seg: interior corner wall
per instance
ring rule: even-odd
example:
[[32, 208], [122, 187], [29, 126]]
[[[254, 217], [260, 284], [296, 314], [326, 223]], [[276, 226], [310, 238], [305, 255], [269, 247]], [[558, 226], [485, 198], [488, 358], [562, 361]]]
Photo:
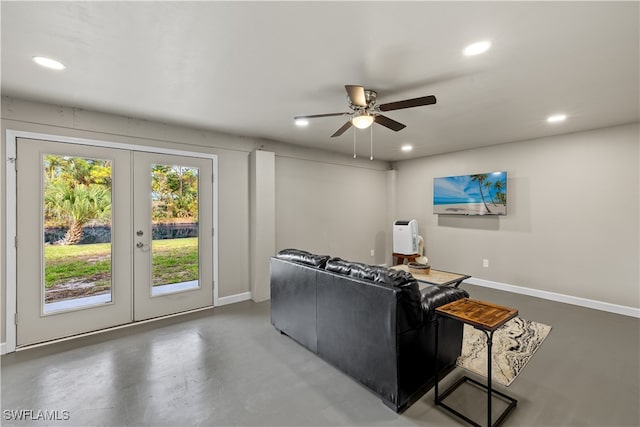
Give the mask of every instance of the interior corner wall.
[[397, 170], [388, 170], [386, 174], [386, 195], [387, 193], [386, 208], [387, 218], [386, 223], [387, 249], [386, 264], [390, 266], [394, 265], [393, 252], [393, 223], [400, 218], [397, 217]]
[[[630, 307], [640, 308], [640, 270], [639, 266], [640, 206], [640, 136], [638, 123], [533, 140], [512, 143], [399, 162], [393, 165], [398, 171], [398, 216], [417, 219], [430, 263], [434, 268], [465, 273], [481, 279]], [[507, 216], [473, 216], [433, 215], [433, 177], [502, 171], [508, 172], [507, 189]], [[423, 183], [424, 191], [415, 192], [417, 182]], [[483, 268], [483, 259], [489, 259], [489, 268]]]

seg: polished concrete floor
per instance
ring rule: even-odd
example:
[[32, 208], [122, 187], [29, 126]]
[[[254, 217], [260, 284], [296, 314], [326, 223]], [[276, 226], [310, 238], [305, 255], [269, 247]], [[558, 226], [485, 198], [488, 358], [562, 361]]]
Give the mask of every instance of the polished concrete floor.
[[[218, 308], [21, 351], [3, 356], [1, 371], [2, 425], [73, 426], [107, 425], [240, 426], [456, 426], [465, 424], [433, 405], [433, 389], [401, 415], [393, 413], [374, 395], [354, 381], [274, 329], [269, 323], [269, 303], [244, 302]], [[640, 426], [640, 341], [640, 328], [638, 319], [463, 284], [473, 297], [518, 308], [522, 317], [551, 325], [552, 331], [533, 358], [510, 387], [498, 387], [519, 400], [518, 406], [505, 422], [509, 426]], [[484, 397], [470, 386], [451, 396], [451, 405], [459, 405], [472, 413], [479, 411], [479, 422], [483, 423]], [[440, 383], [445, 387], [463, 374], [457, 369]], [[19, 410], [32, 410], [22, 413], [35, 421], [13, 421]], [[46, 414], [37, 411], [48, 411], [60, 420], [36, 420]]]

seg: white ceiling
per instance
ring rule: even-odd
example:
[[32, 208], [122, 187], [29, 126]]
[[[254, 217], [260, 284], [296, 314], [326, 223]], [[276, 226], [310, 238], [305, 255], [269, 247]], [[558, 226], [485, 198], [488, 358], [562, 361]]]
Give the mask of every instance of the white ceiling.
[[[639, 121], [639, 2], [118, 2], [1, 2], [1, 89], [3, 95], [269, 139], [349, 153], [353, 150], [353, 131], [334, 139], [329, 136], [347, 120], [343, 117], [315, 118], [306, 129], [294, 126], [293, 116], [348, 111], [344, 84], [361, 85], [377, 91], [379, 103], [434, 94], [439, 101], [434, 105], [384, 113], [408, 127], [397, 133], [374, 124], [375, 158], [383, 160], [397, 160]], [[49, 56], [67, 64], [64, 71], [45, 70], [30, 61], [33, 55]], [[483, 55], [467, 58], [460, 53], [467, 44], [490, 39], [493, 47]], [[370, 133], [358, 130], [359, 155], [368, 156]], [[560, 112], [569, 115], [565, 123], [550, 125], [545, 120], [548, 115]], [[416, 148], [409, 154], [400, 151], [403, 143], [412, 143]]]

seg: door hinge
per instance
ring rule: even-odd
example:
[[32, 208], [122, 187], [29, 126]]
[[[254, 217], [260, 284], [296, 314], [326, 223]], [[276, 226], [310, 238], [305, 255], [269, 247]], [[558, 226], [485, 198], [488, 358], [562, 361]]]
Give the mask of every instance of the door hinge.
[[14, 236], [14, 245], [17, 250], [18, 245], [18, 241], [17, 236]]
[[17, 172], [17, 157], [10, 157], [9, 156], [8, 161], [14, 164], [14, 167]]
[[212, 280], [212, 287], [215, 288], [215, 282], [216, 281]]
[[211, 182], [214, 183], [214, 174], [212, 174], [211, 177]]
[[14, 315], [14, 321], [15, 325], [18, 325], [18, 315], [17, 311]]
[[216, 229], [212, 228], [212, 236], [215, 236], [215, 230]]

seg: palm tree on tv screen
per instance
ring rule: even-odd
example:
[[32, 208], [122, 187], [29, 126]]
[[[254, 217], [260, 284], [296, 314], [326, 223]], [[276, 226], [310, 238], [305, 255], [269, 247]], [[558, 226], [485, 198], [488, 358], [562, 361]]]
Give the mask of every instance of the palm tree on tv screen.
[[475, 175], [471, 175], [471, 182], [477, 182], [479, 188], [482, 201], [488, 213], [492, 213], [486, 202], [483, 191], [483, 187], [485, 182], [487, 182], [488, 174], [473, 174]]
[[506, 205], [506, 196], [504, 192], [505, 187], [503, 181], [497, 180], [493, 185], [493, 187], [495, 191], [495, 196], [498, 202], [502, 204]]

